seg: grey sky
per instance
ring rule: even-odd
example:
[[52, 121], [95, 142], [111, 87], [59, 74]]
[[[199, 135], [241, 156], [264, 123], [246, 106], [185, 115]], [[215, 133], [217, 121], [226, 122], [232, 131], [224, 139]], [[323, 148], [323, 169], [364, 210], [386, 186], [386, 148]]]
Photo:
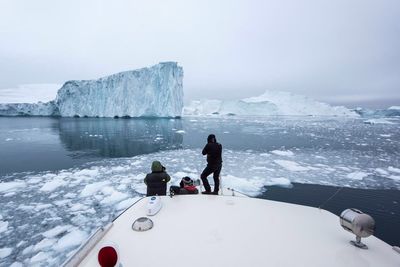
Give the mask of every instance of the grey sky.
[[382, 106], [400, 104], [400, 0], [333, 0], [227, 1], [179, 1], [175, 0], [145, 1], [108, 1], [0, 0], [0, 88], [13, 88], [21, 84], [42, 83], [60, 83], [72, 79], [92, 79], [118, 72], [152, 65], [162, 61], [177, 61], [185, 69], [184, 85], [185, 99], [206, 98], [219, 98], [232, 99], [257, 95], [268, 89], [283, 90], [306, 95], [335, 104]]

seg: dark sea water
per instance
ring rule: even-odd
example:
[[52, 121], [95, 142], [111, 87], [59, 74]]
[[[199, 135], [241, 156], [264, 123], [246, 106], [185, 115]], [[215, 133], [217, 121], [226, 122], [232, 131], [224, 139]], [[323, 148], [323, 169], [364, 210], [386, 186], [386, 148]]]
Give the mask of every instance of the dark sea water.
[[[318, 207], [324, 202], [323, 208], [337, 214], [347, 208], [354, 207], [372, 215], [377, 223], [376, 236], [393, 245], [400, 245], [400, 147], [400, 121], [394, 117], [379, 124], [365, 124], [365, 119], [320, 117], [231, 117], [219, 118], [190, 117], [181, 119], [136, 119], [0, 117], [0, 240], [0, 249], [8, 249], [9, 255], [0, 259], [0, 266], [7, 266], [15, 262], [26, 264], [44, 263], [51, 266], [57, 266], [97, 227], [107, 222], [146, 191], [142, 181], [153, 160], [161, 160], [172, 177], [172, 184], [184, 176], [198, 177], [205, 165], [205, 158], [200, 154], [209, 133], [214, 133], [224, 149], [223, 158], [222, 183], [252, 196]], [[342, 188], [334, 198], [325, 204], [325, 201], [340, 188]], [[30, 217], [29, 223], [24, 219]]]

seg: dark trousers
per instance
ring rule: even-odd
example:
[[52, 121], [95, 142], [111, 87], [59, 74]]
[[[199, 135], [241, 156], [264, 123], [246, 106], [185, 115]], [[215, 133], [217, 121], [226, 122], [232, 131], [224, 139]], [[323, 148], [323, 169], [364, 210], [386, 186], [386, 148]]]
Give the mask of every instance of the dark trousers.
[[221, 171], [222, 165], [223, 164], [212, 165], [208, 164], [201, 174], [201, 179], [205, 188], [206, 193], [207, 192], [211, 192], [211, 188], [207, 178], [211, 173], [213, 173], [214, 185], [214, 192], [217, 193], [219, 189], [219, 176]]

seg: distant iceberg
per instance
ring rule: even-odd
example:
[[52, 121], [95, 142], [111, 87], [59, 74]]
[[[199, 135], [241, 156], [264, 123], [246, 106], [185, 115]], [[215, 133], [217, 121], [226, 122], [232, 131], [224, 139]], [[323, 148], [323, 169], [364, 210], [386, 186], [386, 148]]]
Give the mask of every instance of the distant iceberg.
[[400, 117], [400, 106], [392, 106], [386, 109], [375, 109], [377, 110], [372, 109], [357, 107], [359, 108], [354, 109], [354, 111], [363, 117], [375, 117], [373, 118], [380, 117]]
[[183, 115], [244, 115], [248, 116], [259, 115], [296, 115], [307, 116], [311, 115], [332, 116], [343, 116], [358, 117], [357, 113], [342, 106], [334, 106], [314, 100], [305, 96], [292, 94], [288, 92], [274, 91], [267, 91], [260, 96], [237, 100], [221, 101], [223, 100], [202, 100], [192, 101], [189, 105], [184, 107]]
[[0, 104], [0, 115], [7, 116], [51, 116], [74, 117], [74, 116], [85, 117], [177, 117], [181, 116], [183, 105], [183, 69], [174, 62], [164, 62], [151, 67], [132, 71], [128, 71], [119, 73], [95, 80], [71, 81], [66, 82], [59, 90], [55, 100], [46, 103], [28, 104]]
[[20, 103], [4, 104], [0, 104], [0, 116], [59, 116], [59, 113], [57, 107], [53, 101], [42, 103], [44, 102], [33, 103]]

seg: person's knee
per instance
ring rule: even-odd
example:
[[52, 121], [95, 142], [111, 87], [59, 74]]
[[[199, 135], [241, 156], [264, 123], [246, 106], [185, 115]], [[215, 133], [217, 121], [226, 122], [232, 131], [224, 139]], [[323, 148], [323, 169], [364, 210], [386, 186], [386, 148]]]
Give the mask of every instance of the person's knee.
[[202, 180], [203, 180], [207, 179], [207, 174], [206, 176], [203, 172], [200, 177], [201, 179]]

